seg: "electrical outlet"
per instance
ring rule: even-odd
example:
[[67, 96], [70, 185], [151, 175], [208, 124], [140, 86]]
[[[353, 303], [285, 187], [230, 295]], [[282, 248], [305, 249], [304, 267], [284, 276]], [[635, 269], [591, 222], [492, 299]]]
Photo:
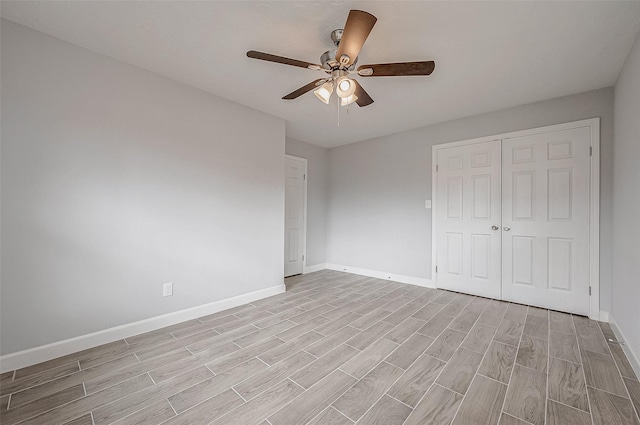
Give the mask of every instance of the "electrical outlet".
[[170, 296], [174, 295], [173, 294], [173, 283], [171, 282], [167, 283], [164, 283], [163, 286], [163, 297]]
[[425, 200], [425, 208], [427, 209], [431, 209], [432, 207], [432, 201], [430, 200]]

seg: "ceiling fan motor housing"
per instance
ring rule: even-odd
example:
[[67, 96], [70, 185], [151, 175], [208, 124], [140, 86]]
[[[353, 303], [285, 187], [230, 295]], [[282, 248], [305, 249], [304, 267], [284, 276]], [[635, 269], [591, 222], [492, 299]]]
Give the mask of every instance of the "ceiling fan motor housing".
[[357, 57], [352, 64], [346, 67], [350, 58], [346, 55], [342, 55], [344, 57], [336, 58], [338, 47], [342, 38], [343, 33], [343, 29], [336, 29], [331, 32], [331, 38], [336, 48], [325, 52], [320, 56], [320, 61], [324, 69], [330, 70], [343, 69], [351, 71], [355, 69], [355, 65], [357, 62]]
[[334, 49], [325, 52], [321, 55], [320, 60], [323, 67], [328, 70], [332, 70], [338, 68], [339, 68], [340, 64], [335, 58], [336, 53], [338, 49]]

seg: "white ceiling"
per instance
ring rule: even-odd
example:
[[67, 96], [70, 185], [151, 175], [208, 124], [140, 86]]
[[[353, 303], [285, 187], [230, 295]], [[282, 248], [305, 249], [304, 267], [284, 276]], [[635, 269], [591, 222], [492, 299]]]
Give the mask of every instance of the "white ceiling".
[[[640, 26], [640, 2], [542, 2], [298, 1], [158, 1], [140, 2], [2, 1], [2, 17], [87, 48], [285, 119], [288, 136], [322, 146], [331, 147], [462, 117], [613, 85]], [[377, 16], [378, 21], [360, 54], [359, 64], [424, 60], [436, 60], [436, 69], [430, 77], [402, 77], [358, 78], [376, 103], [364, 108], [342, 108], [338, 122], [338, 104], [325, 105], [309, 93], [293, 101], [280, 100], [284, 95], [324, 74], [320, 72], [249, 59], [244, 54], [252, 49], [316, 63], [322, 53], [332, 47], [329, 35], [333, 29], [343, 27], [349, 9], [363, 9]]]

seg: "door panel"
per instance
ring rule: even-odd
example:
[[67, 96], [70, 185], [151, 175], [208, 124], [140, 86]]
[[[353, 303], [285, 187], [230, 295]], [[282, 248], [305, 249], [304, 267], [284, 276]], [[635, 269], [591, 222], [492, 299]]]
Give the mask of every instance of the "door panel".
[[513, 263], [513, 280], [514, 284], [525, 285], [531, 286], [533, 283], [533, 261], [534, 239], [535, 238], [523, 236], [514, 236], [512, 239], [512, 247], [513, 251], [511, 256]]
[[527, 171], [525, 172], [517, 172], [513, 173], [513, 197], [512, 220], [516, 221], [527, 220], [533, 220], [535, 189], [535, 174]]
[[489, 279], [490, 277], [489, 273], [491, 269], [491, 236], [484, 234], [471, 234], [471, 276], [474, 278], [485, 279]]
[[447, 201], [446, 206], [447, 218], [452, 219], [462, 219], [463, 186], [463, 178], [459, 176], [447, 178]]
[[303, 253], [304, 219], [304, 195], [305, 161], [286, 157], [285, 188], [285, 277], [302, 273], [303, 271]]
[[473, 219], [491, 219], [491, 175], [479, 175], [477, 176], [472, 176], [472, 182], [473, 186], [472, 190], [473, 198], [472, 202], [473, 212]]
[[503, 280], [502, 299], [569, 312], [589, 315], [589, 230], [590, 128], [580, 128], [502, 140], [502, 161], [503, 191], [502, 216]]
[[500, 140], [485, 143], [439, 150], [437, 161], [438, 167], [436, 188], [437, 254], [437, 285], [441, 288], [496, 298], [500, 298], [501, 284], [500, 280], [501, 244], [500, 231], [492, 230], [492, 225], [499, 226], [501, 222], [500, 193], [501, 189], [500, 174]]

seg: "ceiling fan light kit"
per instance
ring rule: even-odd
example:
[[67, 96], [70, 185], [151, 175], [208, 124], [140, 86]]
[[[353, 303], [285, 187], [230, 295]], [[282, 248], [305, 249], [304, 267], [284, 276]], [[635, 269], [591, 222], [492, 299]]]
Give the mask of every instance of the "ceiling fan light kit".
[[331, 38], [336, 48], [323, 53], [320, 59], [322, 65], [315, 64], [261, 52], [253, 51], [247, 52], [247, 56], [251, 58], [305, 68], [315, 71], [325, 72], [328, 76], [308, 84], [283, 97], [286, 100], [292, 100], [312, 90], [318, 99], [328, 105], [335, 86], [337, 96], [340, 98], [340, 106], [346, 106], [355, 102], [362, 108], [375, 102], [355, 79], [350, 77], [358, 76], [365, 77], [392, 76], [427, 76], [433, 72], [436, 64], [432, 61], [392, 63], [369, 65], [362, 65], [355, 71], [355, 66], [358, 60], [358, 55], [377, 20], [375, 16], [361, 10], [350, 10], [344, 29], [336, 29], [331, 34]]

